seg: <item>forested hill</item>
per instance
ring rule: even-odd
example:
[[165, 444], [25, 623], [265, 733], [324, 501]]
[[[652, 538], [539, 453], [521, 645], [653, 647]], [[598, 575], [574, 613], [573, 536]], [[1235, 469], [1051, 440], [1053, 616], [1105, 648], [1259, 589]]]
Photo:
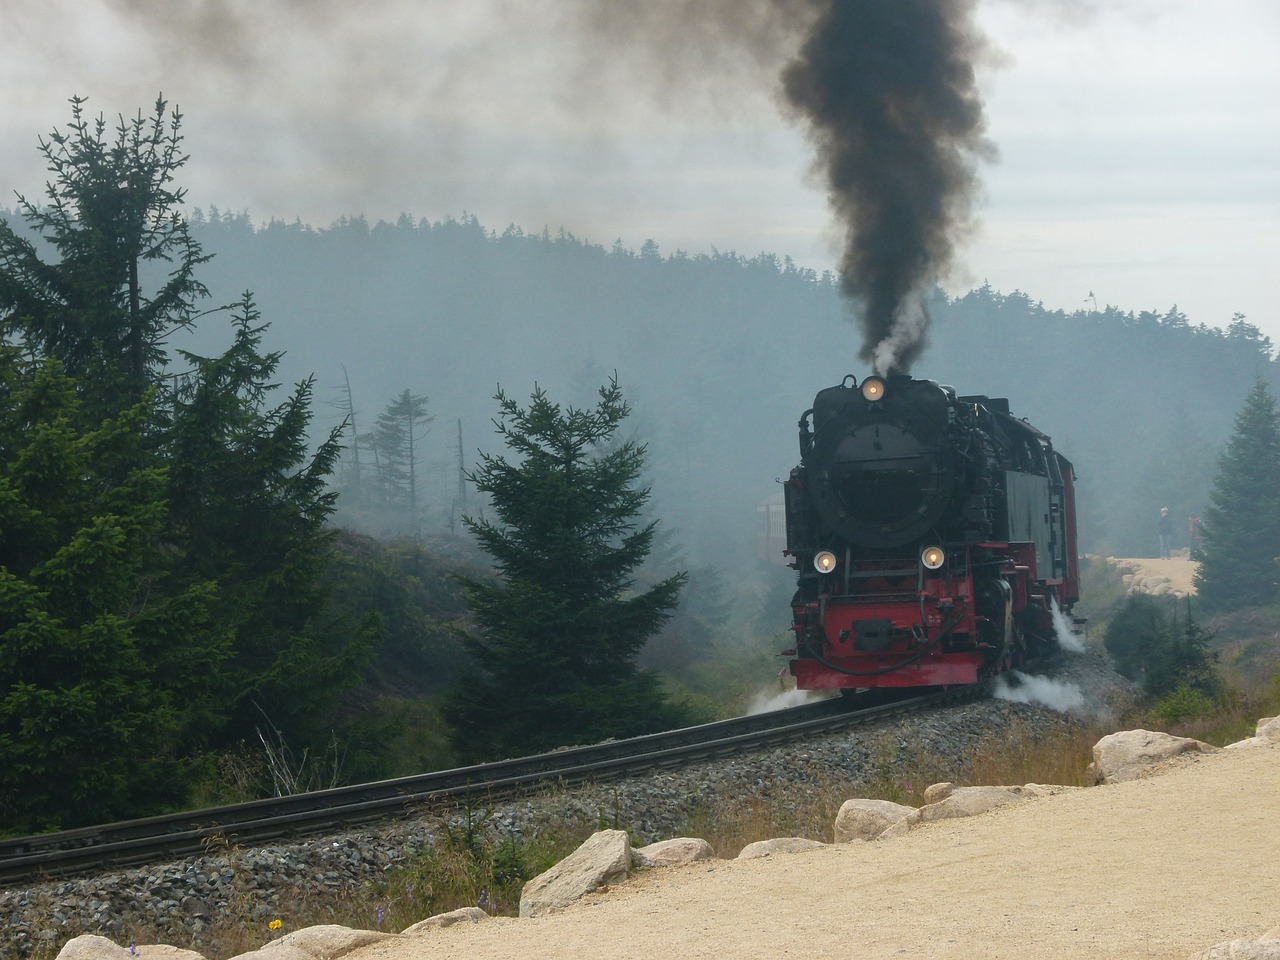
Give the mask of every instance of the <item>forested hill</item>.
[[[586, 404], [614, 369], [635, 413], [629, 424], [649, 445], [655, 512], [702, 559], [750, 549], [758, 501], [772, 493], [798, 457], [795, 424], [819, 388], [868, 372], [858, 358], [859, 337], [829, 275], [820, 276], [773, 256], [663, 254], [651, 241], [639, 251], [581, 241], [569, 234], [490, 230], [474, 219], [368, 224], [362, 219], [340, 221], [324, 231], [276, 222], [256, 229], [247, 215], [195, 214], [192, 233], [215, 258], [201, 272], [216, 302], [228, 302], [249, 287], [271, 325], [263, 346], [288, 351], [282, 369], [289, 380], [316, 375], [318, 399], [338, 402], [348, 377], [361, 431], [404, 389], [427, 396], [434, 422], [426, 439], [428, 523], [444, 526], [456, 505], [459, 419], [467, 465], [500, 445], [491, 426], [496, 385], [521, 398], [538, 382], [557, 400]], [[982, 288], [953, 301], [935, 297], [932, 344], [912, 374], [954, 384], [960, 392], [1009, 397], [1013, 411], [1051, 435], [1081, 475], [1082, 549], [1138, 556], [1152, 551], [1159, 506], [1182, 518], [1201, 510], [1220, 448], [1253, 381], [1260, 375], [1280, 389], [1280, 368], [1269, 341], [1247, 320], [1114, 308], [1068, 313], [1044, 310], [1031, 296]]]

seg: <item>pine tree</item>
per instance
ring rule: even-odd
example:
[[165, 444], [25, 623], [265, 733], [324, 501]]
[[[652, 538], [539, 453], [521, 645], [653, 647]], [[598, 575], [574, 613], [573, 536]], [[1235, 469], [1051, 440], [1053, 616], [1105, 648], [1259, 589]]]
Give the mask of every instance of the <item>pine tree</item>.
[[1149, 652], [1143, 680], [1144, 691], [1150, 698], [1166, 697], [1181, 687], [1211, 699], [1216, 698], [1222, 690], [1222, 682], [1216, 670], [1218, 656], [1211, 646], [1213, 634], [1203, 628], [1191, 615], [1191, 599], [1187, 599], [1185, 616], [1179, 624], [1175, 614], [1171, 629], [1160, 644]]
[[1275, 402], [1262, 378], [1256, 381], [1236, 419], [1234, 431], [1219, 462], [1210, 497], [1211, 505], [1204, 513], [1202, 560], [1194, 580], [1203, 603], [1212, 610], [1269, 604], [1280, 600], [1280, 423]]
[[109, 410], [114, 404], [138, 402], [167, 358], [162, 345], [171, 333], [194, 323], [197, 302], [208, 293], [196, 276], [196, 268], [207, 260], [180, 213], [185, 192], [172, 186], [175, 174], [188, 157], [181, 152], [181, 114], [176, 110], [166, 117], [167, 103], [157, 98], [151, 117], [120, 118], [111, 139], [104, 116], [91, 120], [85, 115], [83, 98], [72, 98], [72, 119], [65, 132], [55, 130], [39, 144], [51, 174], [43, 207], [18, 197], [23, 219], [58, 253], [57, 263], [47, 263], [32, 242], [0, 220], [0, 331], [43, 356], [59, 359], [68, 375], [80, 382], [83, 398], [92, 386], [95, 402]]
[[184, 748], [208, 718], [212, 700], [212, 678], [226, 653], [225, 637], [211, 635], [214, 592], [208, 583], [192, 582], [180, 593], [165, 593], [163, 555], [155, 549], [167, 520], [164, 466], [146, 453], [143, 432], [150, 411], [144, 402], [111, 419], [94, 422], [58, 361], [26, 361], [12, 347], [0, 349], [0, 568], [0, 828], [29, 830], [115, 818], [182, 798], [185, 785]]
[[1142, 593], [1132, 593], [1125, 598], [1106, 626], [1104, 645], [1118, 673], [1131, 680], [1139, 680], [1152, 659], [1152, 651], [1163, 646], [1174, 629], [1170, 608], [1165, 599]]
[[594, 409], [561, 408], [536, 388], [526, 410], [499, 390], [496, 399], [502, 412], [496, 426], [514, 458], [485, 454], [469, 479], [490, 498], [500, 523], [466, 517], [465, 524], [495, 561], [498, 576], [494, 580], [462, 579], [475, 628], [462, 636], [472, 667], [451, 693], [445, 708], [458, 754], [467, 760], [528, 753], [563, 745], [648, 733], [679, 721], [679, 712], [666, 702], [655, 676], [636, 667], [638, 652], [675, 608], [685, 575], [678, 572], [637, 594], [632, 575], [651, 549], [657, 521], [641, 525], [637, 519], [650, 493], [636, 484], [644, 465], [645, 447], [632, 441], [614, 444], [614, 433], [629, 411], [615, 378], [601, 389]]
[[1106, 626], [1104, 643], [1118, 673], [1132, 680], [1141, 680], [1145, 694], [1154, 699], [1164, 697], [1182, 686], [1210, 699], [1220, 695], [1222, 683], [1216, 669], [1217, 655], [1211, 647], [1212, 635], [1193, 618], [1189, 599], [1185, 615], [1180, 621], [1172, 598], [1134, 592], [1124, 599]]
[[421, 443], [433, 418], [426, 413], [428, 398], [405, 389], [391, 401], [377, 418], [374, 429], [367, 438], [375, 453], [378, 470], [378, 482], [384, 503], [407, 513], [410, 526], [416, 534], [421, 497]]
[[282, 353], [260, 351], [265, 325], [247, 293], [234, 310], [234, 343], [220, 356], [207, 358], [180, 351], [194, 368], [174, 393], [162, 452], [170, 465], [168, 546], [171, 578], [175, 584], [209, 581], [217, 585], [219, 621], [232, 637], [232, 649], [219, 681], [231, 726], [226, 738], [250, 736], [266, 710], [273, 725], [290, 737], [299, 734], [303, 721], [332, 704], [340, 691], [351, 684], [372, 643], [371, 624], [330, 623], [325, 571], [332, 558], [332, 532], [326, 525], [337, 495], [325, 485], [342, 446], [338, 427], [311, 453], [308, 440], [313, 382], [303, 381], [275, 407], [268, 401]]
[[195, 320], [195, 303], [205, 292], [194, 271], [206, 259], [187, 233], [172, 178], [183, 162], [177, 112], [166, 122], [163, 100], [150, 120], [122, 121], [112, 141], [101, 118], [91, 124], [76, 98], [70, 132], [41, 143], [53, 176], [44, 210], [22, 202], [25, 217], [60, 257], [46, 264], [35, 244], [0, 224], [0, 739], [0, 811], [20, 822], [76, 824], [155, 811], [182, 796], [181, 768], [204, 751], [252, 734], [263, 709], [281, 731], [299, 734], [351, 684], [372, 641], [374, 625], [328, 604], [332, 496], [325, 487], [340, 448], [336, 431], [310, 452], [311, 382], [304, 382], [273, 407], [274, 377], [281, 355], [260, 350], [263, 327], [249, 295], [233, 308], [233, 345], [217, 357], [180, 353], [192, 370], [170, 371], [164, 338]]

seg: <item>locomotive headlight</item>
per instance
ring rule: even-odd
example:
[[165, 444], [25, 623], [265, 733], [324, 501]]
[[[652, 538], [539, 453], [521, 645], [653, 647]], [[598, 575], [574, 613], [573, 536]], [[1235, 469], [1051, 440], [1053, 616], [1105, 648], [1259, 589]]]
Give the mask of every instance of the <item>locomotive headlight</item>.
[[870, 376], [863, 381], [860, 388], [862, 396], [869, 401], [877, 401], [883, 398], [885, 391], [885, 382], [878, 377]]
[[928, 546], [921, 552], [921, 562], [928, 570], [936, 570], [942, 567], [946, 559], [945, 551], [940, 546]]
[[830, 573], [835, 569], [837, 562], [836, 555], [830, 551], [820, 551], [814, 556], [813, 563], [815, 570], [821, 574], [826, 574]]

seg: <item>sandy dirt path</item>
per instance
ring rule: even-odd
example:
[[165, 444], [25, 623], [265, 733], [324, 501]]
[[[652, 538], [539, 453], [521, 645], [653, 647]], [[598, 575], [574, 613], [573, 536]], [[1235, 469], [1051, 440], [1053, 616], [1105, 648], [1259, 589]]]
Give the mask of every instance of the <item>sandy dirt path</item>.
[[1151, 558], [1116, 558], [1116, 563], [1133, 565], [1137, 569], [1140, 576], [1161, 576], [1169, 579], [1174, 589], [1183, 595], [1195, 593], [1193, 578], [1199, 564], [1181, 556], [1175, 556], [1169, 559]]
[[660, 958], [899, 959], [903, 957], [1128, 960], [1192, 956], [1222, 940], [1259, 937], [1280, 923], [1280, 745], [1271, 744], [1182, 759], [1170, 770], [1149, 779], [1070, 792], [1006, 807], [978, 817], [926, 824], [903, 837], [749, 861], [719, 861], [650, 872], [547, 917], [461, 925], [403, 940], [385, 941], [347, 955], [350, 960], [489, 960]]

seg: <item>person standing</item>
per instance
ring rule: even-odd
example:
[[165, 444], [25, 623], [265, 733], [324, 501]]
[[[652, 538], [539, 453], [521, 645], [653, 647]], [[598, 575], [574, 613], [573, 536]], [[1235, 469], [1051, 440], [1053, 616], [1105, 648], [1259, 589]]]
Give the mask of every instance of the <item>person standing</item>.
[[1202, 536], [1202, 523], [1200, 518], [1196, 515], [1189, 516], [1189, 558], [1198, 561], [1200, 558], [1200, 551]]
[[1169, 559], [1171, 555], [1171, 546], [1173, 527], [1168, 507], [1161, 507], [1158, 523], [1158, 531], [1160, 547], [1160, 555], [1162, 559]]

